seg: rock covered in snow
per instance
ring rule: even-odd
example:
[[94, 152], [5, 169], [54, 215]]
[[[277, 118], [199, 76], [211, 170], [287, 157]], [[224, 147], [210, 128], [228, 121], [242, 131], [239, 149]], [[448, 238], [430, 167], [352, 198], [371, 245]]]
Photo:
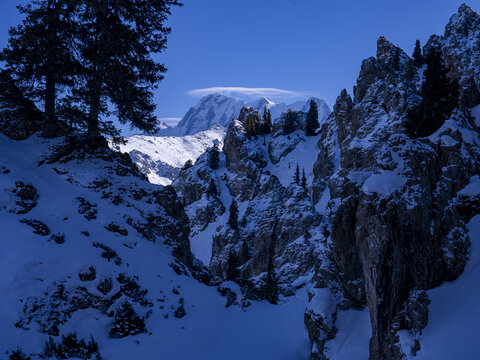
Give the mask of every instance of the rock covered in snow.
[[[470, 242], [463, 221], [459, 215], [457, 193], [468, 184], [471, 178], [480, 171], [480, 141], [478, 127], [471, 117], [469, 109], [456, 111], [437, 132], [428, 138], [415, 140], [405, 135], [404, 126], [408, 104], [416, 102], [416, 89], [410, 86], [405, 76], [405, 65], [408, 59], [404, 52], [381, 36], [378, 42], [377, 57], [364, 60], [352, 101], [345, 91], [339, 97], [332, 113], [323, 126], [318, 159], [314, 167], [317, 202], [323, 192], [328, 191], [330, 195], [328, 206], [331, 219], [331, 253], [343, 294], [355, 306], [368, 305], [372, 326], [372, 338], [370, 344], [370, 359], [400, 359], [405, 355], [398, 346], [394, 322], [411, 291], [431, 289], [445, 281], [452, 281], [462, 273], [465, 266]], [[479, 30], [477, 14], [462, 5], [458, 14], [453, 16], [443, 38], [433, 37], [430, 42], [435, 41], [441, 45], [448, 64], [454, 69], [450, 74], [462, 82], [461, 104], [470, 107], [477, 105], [480, 99], [476, 97], [477, 85], [467, 86], [467, 78], [477, 73], [469, 64], [473, 64], [480, 51], [470, 45], [470, 39]], [[325, 286], [325, 271], [319, 271], [317, 277], [320, 286]]]

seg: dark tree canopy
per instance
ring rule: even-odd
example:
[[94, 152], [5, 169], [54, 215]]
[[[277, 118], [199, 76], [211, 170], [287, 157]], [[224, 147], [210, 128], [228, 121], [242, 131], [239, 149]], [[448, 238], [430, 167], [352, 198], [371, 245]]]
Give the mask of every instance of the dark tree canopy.
[[316, 134], [317, 130], [320, 126], [318, 120], [318, 106], [316, 102], [312, 99], [310, 101], [310, 106], [306, 116], [306, 127], [305, 131], [307, 136], [312, 136]]
[[88, 138], [96, 138], [102, 133], [115, 133], [115, 128], [109, 119], [113, 116], [120, 122], [147, 132], [154, 132], [156, 123], [154, 115], [153, 91], [162, 79], [166, 70], [165, 66], [153, 58], [153, 54], [162, 52], [165, 48], [167, 36], [171, 30], [165, 23], [173, 7], [181, 4], [176, 0], [31, 0], [27, 5], [18, 7], [25, 18], [21, 25], [11, 29], [9, 43], [2, 53], [2, 57], [6, 62], [6, 68], [11, 74], [17, 85], [25, 91], [30, 99], [43, 101], [45, 105], [45, 117], [44, 136], [56, 135], [60, 119], [68, 119], [70, 129], [87, 130]]
[[61, 131], [57, 120], [56, 103], [59, 89], [73, 84], [74, 70], [78, 69], [78, 62], [75, 57], [73, 44], [76, 25], [75, 20], [75, 2], [64, 0], [37, 0], [24, 5], [17, 6], [20, 12], [25, 17], [21, 24], [9, 30], [9, 43], [2, 52], [1, 57], [6, 63], [5, 67], [18, 87], [23, 91], [25, 96], [33, 101], [39, 100], [44, 103], [44, 120], [42, 128], [42, 135], [48, 137], [59, 135]]
[[421, 67], [423, 64], [423, 59], [421, 47], [420, 42], [419, 40], [416, 40], [414, 51], [412, 57], [413, 57], [414, 63], [416, 66], [417, 67]]
[[213, 147], [209, 149], [208, 154], [208, 163], [210, 168], [214, 170], [218, 168], [219, 166], [220, 157], [219, 152], [219, 148], [217, 143], [214, 143]]
[[300, 169], [298, 163], [297, 163], [295, 172], [294, 177], [294, 182], [298, 185], [300, 185], [300, 180], [301, 182], [300, 175]]
[[173, 5], [181, 5], [175, 0], [78, 0], [80, 5], [78, 10], [80, 27], [78, 40], [81, 60], [83, 66], [81, 72], [83, 83], [81, 88], [77, 88], [75, 92], [88, 106], [88, 135], [93, 138], [99, 134], [99, 117], [108, 114], [108, 101], [115, 105], [115, 114], [121, 123], [128, 123], [141, 130], [151, 132], [155, 129], [156, 121], [154, 115], [153, 90], [162, 79], [166, 69], [164, 65], [154, 60], [151, 54], [163, 51], [166, 45], [166, 37], [172, 30], [164, 25]]
[[424, 80], [421, 91], [422, 100], [418, 106], [408, 111], [408, 120], [406, 126], [407, 133], [414, 138], [429, 136], [441, 127], [444, 122], [451, 114], [454, 109], [458, 106], [459, 90], [458, 82], [448, 78], [449, 70], [445, 65], [440, 48], [432, 47], [429, 51], [425, 59], [427, 67], [424, 73]]
[[297, 121], [297, 113], [289, 109], [286, 113], [282, 114], [283, 122], [283, 135], [287, 135], [291, 133], [295, 130], [295, 126]]
[[233, 199], [231, 205], [229, 209], [229, 213], [228, 224], [233, 230], [238, 229], [238, 207], [237, 203], [235, 199]]
[[272, 128], [271, 119], [271, 114], [269, 108], [268, 110], [265, 104], [264, 108], [262, 120], [258, 128], [258, 133], [262, 135], [268, 134], [272, 132], [271, 126]]
[[302, 175], [300, 184], [305, 190], [307, 186], [307, 180], [304, 168], [302, 171]]
[[218, 190], [214, 180], [213, 181], [213, 177], [212, 179], [210, 179], [206, 192], [207, 196], [210, 197], [217, 196], [218, 194]]
[[246, 117], [246, 132], [248, 137], [256, 136], [258, 132], [257, 125], [255, 121], [255, 117], [253, 114], [249, 113]]

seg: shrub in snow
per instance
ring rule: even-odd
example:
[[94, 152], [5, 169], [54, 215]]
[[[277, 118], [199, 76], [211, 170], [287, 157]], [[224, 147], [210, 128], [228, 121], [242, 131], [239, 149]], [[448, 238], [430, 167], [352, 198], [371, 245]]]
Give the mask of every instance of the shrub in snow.
[[31, 358], [25, 354], [19, 349], [17, 349], [10, 354], [9, 359], [10, 360], [30, 360]]
[[55, 241], [58, 244], [63, 244], [65, 241], [65, 234], [53, 234], [50, 239], [51, 241]]
[[133, 307], [128, 301], [124, 301], [116, 312], [113, 326], [109, 334], [113, 338], [120, 338], [132, 335], [136, 335], [140, 333], [146, 332], [144, 318], [137, 315]]
[[62, 359], [77, 358], [84, 360], [91, 359], [101, 360], [102, 358], [100, 354], [97, 342], [91, 337], [88, 343], [82, 339], [78, 341], [76, 333], [72, 333], [66, 336], [62, 336], [62, 339], [60, 343], [56, 343], [51, 336], [45, 344], [45, 349], [42, 357]]
[[81, 281], [91, 281], [95, 280], [96, 276], [96, 269], [92, 266], [90, 266], [86, 272], [79, 272], [79, 274], [78, 275]]
[[174, 316], [177, 318], [183, 318], [186, 314], [186, 312], [184, 306], [184, 298], [180, 298], [179, 301], [179, 305], [176, 309], [174, 313]]

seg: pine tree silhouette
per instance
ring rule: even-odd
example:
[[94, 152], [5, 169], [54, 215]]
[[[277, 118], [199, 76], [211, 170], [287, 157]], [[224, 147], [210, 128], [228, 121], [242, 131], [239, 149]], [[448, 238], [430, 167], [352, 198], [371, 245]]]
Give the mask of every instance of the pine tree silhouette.
[[307, 136], [311, 136], [315, 135], [318, 128], [319, 128], [318, 115], [318, 107], [316, 102], [312, 99], [310, 101], [310, 105], [306, 118], [306, 134]]
[[307, 181], [305, 171], [303, 168], [302, 173], [301, 181], [301, 185], [305, 190], [307, 186]]
[[423, 59], [421, 47], [420, 42], [419, 40], [416, 40], [414, 51], [412, 56], [416, 67], [421, 67], [423, 64]]
[[300, 171], [298, 163], [297, 164], [294, 177], [294, 182], [298, 185], [300, 185]]
[[230, 227], [235, 230], [238, 229], [238, 207], [237, 203], [235, 199], [233, 199], [231, 205], [229, 209], [229, 215], [228, 222], [227, 222]]
[[444, 63], [441, 51], [438, 47], [432, 47], [425, 58], [427, 68], [424, 73], [425, 78], [421, 90], [422, 99], [420, 105], [408, 111], [408, 120], [406, 124], [406, 131], [413, 138], [429, 136], [441, 127], [444, 122], [458, 105], [459, 89], [459, 83], [455, 80], [450, 80], [448, 76], [449, 70]]

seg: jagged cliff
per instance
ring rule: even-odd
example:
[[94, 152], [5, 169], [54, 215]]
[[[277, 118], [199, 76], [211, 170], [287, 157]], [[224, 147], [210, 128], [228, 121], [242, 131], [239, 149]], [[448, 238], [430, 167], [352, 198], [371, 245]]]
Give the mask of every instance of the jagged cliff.
[[[338, 310], [369, 308], [371, 331], [370, 359], [400, 359], [415, 353], [421, 348], [422, 332], [428, 322], [428, 290], [458, 278], [463, 272], [468, 258], [470, 241], [465, 224], [478, 212], [477, 197], [466, 199], [459, 195], [480, 170], [480, 143], [478, 111], [480, 102], [480, 82], [478, 37], [480, 33], [480, 16], [464, 4], [447, 24], [444, 36], [432, 36], [423, 49], [426, 54], [433, 45], [440, 47], [446, 64], [450, 67], [449, 76], [460, 83], [459, 106], [437, 131], [427, 137], [415, 139], [407, 133], [408, 111], [420, 101], [424, 66], [411, 75], [410, 58], [406, 53], [383, 37], [378, 40], [376, 56], [364, 60], [352, 97], [344, 90], [338, 98], [333, 111], [322, 125], [317, 147], [309, 146], [307, 155], [300, 149], [312, 139], [305, 137], [297, 123], [297, 132], [283, 136], [280, 124], [273, 124], [274, 134], [258, 137], [247, 137], [246, 118], [250, 116], [260, 123], [260, 116], [251, 108], [244, 108], [227, 130], [220, 168], [212, 171], [208, 166], [207, 155], [202, 156], [195, 166], [181, 173], [173, 185], [182, 197], [193, 225], [192, 244], [218, 281], [234, 280], [244, 287], [244, 295], [275, 301], [279, 294], [290, 295], [301, 285], [311, 283], [305, 321], [311, 339], [313, 359], [326, 359], [326, 343], [337, 334], [336, 322]], [[234, 230], [227, 224], [228, 208], [233, 198], [240, 204], [240, 226]], [[310, 175], [307, 187], [303, 188], [291, 181], [297, 161]], [[412, 338], [411, 347], [400, 345], [398, 331], [406, 331]], [[219, 194], [206, 196], [211, 181], [216, 184]], [[308, 163], [308, 156], [316, 158], [315, 163]]]
[[[480, 30], [479, 15], [463, 4], [458, 13], [451, 18], [443, 37], [433, 36], [425, 47], [427, 53], [433, 42], [441, 46], [446, 62], [452, 69], [450, 76], [455, 77], [461, 84], [459, 107], [438, 131], [427, 138], [413, 139], [406, 135], [405, 126], [408, 107], [419, 97], [418, 84], [412, 84], [406, 75], [407, 54], [382, 37], [378, 40], [377, 57], [364, 60], [352, 99], [345, 91], [338, 97], [332, 114], [323, 126], [320, 153], [314, 167], [316, 200], [327, 191], [330, 198], [329, 207], [331, 223], [331, 253], [344, 295], [356, 306], [368, 305], [372, 328], [370, 359], [401, 359], [404, 355], [398, 344], [397, 330], [407, 329], [416, 335], [413, 353], [420, 348], [419, 338], [428, 316], [426, 293], [422, 292], [458, 277], [463, 272], [467, 259], [469, 240], [464, 226], [472, 214], [460, 216], [457, 193], [469, 183], [471, 178], [480, 171], [480, 140], [477, 120], [471, 116], [472, 107], [479, 105], [478, 88], [479, 68], [475, 66], [480, 52], [475, 42]], [[411, 319], [403, 308], [412, 302], [422, 311]], [[317, 272], [319, 288], [325, 285], [323, 272]]]

